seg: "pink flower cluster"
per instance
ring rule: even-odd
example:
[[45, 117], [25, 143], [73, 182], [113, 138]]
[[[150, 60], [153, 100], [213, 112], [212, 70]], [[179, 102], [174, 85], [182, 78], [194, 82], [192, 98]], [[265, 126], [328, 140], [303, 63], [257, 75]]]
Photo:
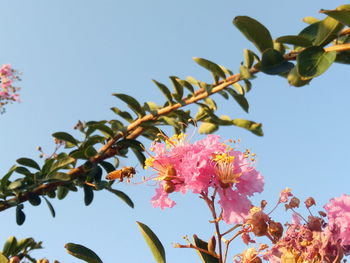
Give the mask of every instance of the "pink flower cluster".
[[196, 194], [204, 195], [208, 195], [210, 188], [219, 194], [220, 198], [219, 203], [222, 209], [222, 217], [225, 222], [230, 224], [242, 222], [248, 214], [252, 205], [248, 198], [255, 193], [263, 191], [264, 182], [263, 178], [260, 174], [252, 165], [254, 161], [251, 157], [248, 152], [243, 153], [220, 141], [220, 137], [216, 135], [209, 135], [205, 138], [192, 143], [186, 142], [185, 135], [181, 134], [166, 140], [165, 143], [154, 143], [150, 149], [155, 154], [146, 160], [146, 167], [150, 167], [157, 171], [157, 176], [152, 179], [159, 181], [159, 186], [156, 190], [156, 194], [152, 199], [152, 205], [163, 209], [167, 207], [173, 207], [176, 203], [169, 198], [169, 194], [175, 192], [187, 193], [189, 190]]
[[340, 262], [344, 255], [350, 255], [350, 196], [344, 194], [339, 197], [331, 199], [324, 207], [328, 215], [320, 211], [320, 215], [328, 218], [328, 224], [322, 217], [309, 216], [308, 221], [301, 225], [300, 216], [294, 216], [292, 225], [287, 223], [288, 227], [284, 235], [263, 257], [273, 263], [277, 263], [285, 261], [289, 258], [294, 262]]
[[19, 88], [14, 86], [13, 87], [13, 82], [17, 80], [19, 80], [19, 78], [16, 71], [12, 69], [11, 65], [9, 64], [5, 64], [1, 66], [0, 71], [0, 108], [9, 102], [11, 102], [15, 101], [19, 102], [19, 93], [18, 95]]

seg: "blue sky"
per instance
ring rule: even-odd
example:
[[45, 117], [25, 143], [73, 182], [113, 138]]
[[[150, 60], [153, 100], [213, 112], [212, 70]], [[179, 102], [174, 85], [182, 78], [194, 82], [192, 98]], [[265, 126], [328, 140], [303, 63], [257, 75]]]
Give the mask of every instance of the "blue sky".
[[[116, 117], [109, 109], [114, 106], [124, 107], [111, 93], [126, 93], [144, 101], [164, 101], [151, 79], [167, 82], [167, 76], [176, 75], [183, 78], [190, 76], [209, 81], [209, 74], [192, 61], [191, 57], [202, 57], [212, 60], [237, 72], [245, 48], [255, 49], [231, 23], [236, 15], [247, 15], [257, 19], [269, 28], [274, 38], [282, 35], [297, 34], [305, 25], [301, 20], [306, 16], [322, 17], [317, 10], [334, 8], [346, 1], [302, 1], [290, 4], [279, 1], [179, 0], [175, 2], [157, 0], [145, 1], [91, 0], [59, 1], [4, 1], [2, 3], [2, 40], [0, 44], [0, 63], [10, 63], [23, 74], [21, 104], [7, 106], [7, 113], [1, 116], [0, 145], [2, 150], [0, 172], [5, 173], [19, 157], [30, 157], [40, 161], [35, 148], [40, 145], [49, 153], [54, 146], [51, 134], [57, 131], [72, 131], [77, 121], [111, 119]], [[258, 156], [257, 168], [265, 177], [266, 191], [253, 200], [276, 200], [280, 190], [288, 186], [302, 199], [313, 195], [320, 207], [332, 197], [349, 192], [348, 155], [349, 108], [348, 69], [346, 65], [334, 65], [331, 69], [305, 87], [299, 89], [290, 87], [284, 79], [260, 74], [253, 82], [253, 89], [248, 95], [251, 113], [245, 114], [233, 101], [225, 102], [216, 96], [220, 111], [234, 118], [244, 118], [262, 122], [265, 136], [261, 138], [235, 127], [221, 129], [218, 133], [224, 138], [241, 139], [242, 149], [251, 148]], [[0, 241], [12, 235], [22, 238], [30, 236], [43, 241], [45, 249], [32, 255], [67, 262], [77, 261], [62, 248], [66, 242], [79, 243], [91, 248], [106, 262], [153, 262], [153, 258], [135, 224], [136, 220], [147, 224], [156, 232], [166, 248], [168, 262], [198, 262], [194, 251], [172, 248], [172, 242], [183, 242], [181, 236], [195, 234], [208, 239], [213, 231], [207, 209], [195, 195], [176, 196], [177, 207], [163, 211], [152, 208], [149, 201], [154, 193], [154, 186], [118, 184], [118, 188], [126, 192], [135, 202], [135, 209], [131, 209], [110, 193], [96, 192], [93, 204], [85, 208], [82, 192], [70, 193], [64, 201], [52, 200], [57, 216], [53, 219], [44, 205], [39, 207], [25, 206], [27, 219], [23, 226], [16, 226], [14, 208], [0, 214], [1, 233]], [[137, 165], [137, 160], [122, 160], [122, 165]], [[147, 174], [138, 166], [139, 175]], [[144, 141], [146, 147], [151, 142]]]

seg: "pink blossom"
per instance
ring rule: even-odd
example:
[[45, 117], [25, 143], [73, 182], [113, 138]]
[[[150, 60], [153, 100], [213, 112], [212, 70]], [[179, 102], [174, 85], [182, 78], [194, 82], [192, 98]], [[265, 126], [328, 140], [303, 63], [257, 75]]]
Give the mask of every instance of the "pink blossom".
[[330, 228], [339, 228], [339, 237], [341, 240], [341, 244], [345, 246], [350, 244], [350, 195], [344, 194], [338, 197], [331, 199], [329, 203], [324, 206], [324, 207], [328, 214], [328, 222]]
[[288, 202], [289, 197], [293, 196], [292, 192], [291, 194], [291, 189], [287, 187], [288, 188], [286, 188], [280, 192], [280, 197], [279, 202], [284, 203]]

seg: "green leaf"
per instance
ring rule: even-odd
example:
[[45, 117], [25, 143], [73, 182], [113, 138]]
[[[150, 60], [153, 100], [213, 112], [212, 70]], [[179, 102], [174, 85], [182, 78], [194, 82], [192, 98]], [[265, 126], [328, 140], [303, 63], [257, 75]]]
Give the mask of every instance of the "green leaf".
[[83, 186], [84, 192], [84, 202], [86, 206], [90, 205], [93, 200], [94, 196], [94, 193], [91, 187], [87, 185], [85, 185]]
[[139, 149], [132, 148], [132, 150], [140, 163], [142, 166], [143, 167], [144, 167], [146, 159], [145, 154], [144, 156], [143, 151], [137, 150]]
[[[219, 263], [219, 259], [212, 256], [212, 255], [196, 250], [196, 251], [200, 258], [203, 263]], [[202, 248], [200, 249], [208, 250], [208, 243], [204, 241], [197, 237], [197, 235], [193, 235], [194, 243], [197, 247]]]
[[[27, 251], [34, 247], [36, 243], [35, 242], [33, 238], [25, 238], [25, 239], [18, 240], [16, 248], [12, 253], [12, 255], [17, 255], [23, 250], [27, 250]], [[1, 263], [1, 259], [0, 262]]]
[[8, 257], [5, 257], [1, 252], [0, 254], [0, 263], [7, 263], [10, 261], [6, 258]]
[[208, 122], [202, 122], [200, 125], [198, 130], [199, 134], [210, 134], [218, 130], [219, 128], [219, 126], [217, 124]]
[[314, 42], [314, 40], [315, 40], [319, 30], [319, 28], [321, 21], [314, 23], [304, 28], [298, 35], [309, 40], [309, 41]]
[[98, 130], [102, 132], [105, 136], [113, 138], [114, 137], [114, 133], [112, 129], [106, 125], [101, 123], [96, 123], [98, 124], [94, 124], [90, 126], [93, 127], [93, 128]]
[[70, 190], [66, 187], [62, 186], [58, 186], [57, 189], [57, 198], [60, 200], [64, 199], [67, 195], [69, 191]]
[[69, 243], [65, 244], [65, 246], [68, 253], [75, 257], [80, 259], [86, 262], [91, 263], [103, 263], [102, 261], [95, 252], [88, 248], [79, 244]]
[[167, 87], [167, 86], [155, 80], [152, 80], [161, 91], [164, 95], [168, 101], [170, 105], [174, 105], [173, 104], [171, 93]]
[[1, 187], [2, 191], [4, 191], [10, 182], [9, 179], [10, 177], [13, 173], [17, 167], [16, 165], [13, 165], [6, 174], [2, 177], [1, 182]]
[[297, 57], [297, 70], [299, 75], [304, 79], [308, 79], [313, 78], [320, 75], [325, 72], [334, 61], [336, 57], [336, 52], [334, 51], [330, 52], [326, 52], [322, 47], [309, 47], [302, 51]]
[[303, 80], [299, 74], [298, 75], [297, 69], [295, 66], [288, 74], [287, 79], [290, 85], [297, 87], [301, 87], [305, 85], [309, 84], [309, 83], [312, 79]]
[[51, 167], [49, 173], [50, 171], [50, 174], [60, 169], [64, 169], [68, 167], [67, 166], [74, 163], [75, 161], [75, 159], [71, 157], [66, 155], [67, 156], [63, 156], [56, 161]]
[[8, 186], [8, 190], [14, 190], [21, 187], [23, 183], [23, 180], [21, 179], [16, 179], [15, 181], [11, 182]]
[[247, 16], [238, 16], [234, 18], [233, 23], [243, 34], [246, 38], [254, 44], [261, 53], [265, 51], [265, 50], [269, 48], [273, 48], [273, 42], [270, 33], [266, 27], [256, 20]]
[[346, 64], [350, 64], [350, 52], [343, 51], [345, 52], [338, 52], [337, 55], [335, 62], [340, 63]]
[[309, 17], [305, 17], [303, 18], [303, 22], [307, 23], [308, 24], [312, 24], [320, 21], [320, 20], [314, 17], [308, 16]]
[[124, 192], [114, 189], [110, 188], [106, 188], [108, 191], [114, 194], [124, 201], [124, 202], [132, 208], [134, 208], [134, 204], [132, 200], [131, 200], [129, 196], [127, 196]]
[[55, 212], [54, 208], [51, 203], [50, 201], [49, 203], [49, 201], [44, 195], [43, 198], [45, 200], [48, 207], [53, 218], [54, 216], [55, 218]]
[[182, 101], [183, 93], [183, 86], [178, 82], [179, 78], [175, 76], [170, 76], [170, 78], [173, 84], [173, 88], [175, 93], [173, 94], [175, 99], [178, 101]]
[[18, 225], [22, 225], [24, 222], [26, 217], [23, 211], [22, 212], [23, 206], [24, 205], [17, 205], [16, 208], [16, 222]]
[[313, 43], [316, 46], [323, 46], [327, 44], [337, 37], [339, 32], [341, 31], [344, 26], [336, 20], [330, 17], [327, 17], [319, 23], [318, 31], [315, 39]]
[[178, 81], [181, 85], [189, 90], [192, 94], [194, 93], [194, 89], [192, 85], [188, 81], [184, 80], [178, 80]]
[[70, 181], [72, 179], [70, 175], [66, 173], [60, 172], [52, 172], [44, 179], [48, 180], [52, 180], [65, 181]]
[[350, 5], [343, 5], [341, 6], [340, 6], [334, 10], [321, 10], [320, 12], [325, 14], [337, 20], [343, 24], [347, 26], [350, 26]]
[[300, 36], [290, 35], [285, 35], [287, 36], [282, 36], [276, 39], [275, 41], [281, 43], [289, 44], [297, 46], [306, 47], [312, 46], [312, 41], [304, 37], [299, 35]]
[[254, 60], [257, 56], [254, 52], [248, 49], [244, 49], [244, 66], [248, 68], [249, 69], [253, 66], [254, 62]]
[[153, 231], [146, 225], [140, 222], [136, 222], [145, 240], [152, 252], [157, 263], [166, 263], [166, 259], [165, 252], [163, 245]]
[[232, 124], [239, 127], [244, 128], [250, 131], [254, 134], [259, 136], [263, 136], [262, 125], [261, 123], [257, 123], [252, 121], [241, 119], [233, 119], [232, 122]]
[[232, 96], [232, 98], [236, 100], [236, 101], [241, 107], [244, 111], [248, 113], [249, 111], [249, 104], [247, 100], [244, 95], [239, 94], [235, 91], [233, 89], [227, 88], [226, 87], [227, 92]]
[[276, 75], [282, 73], [287, 72], [294, 67], [294, 64], [285, 60], [282, 54], [278, 51], [274, 49], [268, 49], [263, 52], [260, 66], [258, 68], [263, 72], [270, 75]]
[[33, 206], [37, 206], [41, 204], [41, 200], [39, 196], [38, 195], [33, 193], [29, 193], [28, 195], [28, 199], [29, 203], [33, 205]]
[[42, 172], [43, 174], [47, 174], [50, 170], [52, 166], [55, 161], [55, 159], [48, 159], [46, 160], [45, 161], [45, 162], [42, 168]]
[[3, 247], [2, 254], [7, 257], [11, 256], [14, 250], [16, 249], [17, 245], [17, 241], [16, 237], [12, 236], [10, 236], [6, 241]]
[[125, 148], [133, 148], [142, 151], [145, 149], [141, 142], [138, 141], [133, 139], [124, 139], [119, 141], [114, 145], [119, 146]]
[[84, 154], [87, 158], [90, 158], [94, 156], [98, 153], [96, 149], [91, 145], [89, 146], [85, 149]]
[[109, 173], [115, 170], [115, 167], [110, 163], [105, 161], [101, 161], [100, 164], [105, 170], [108, 174]]
[[126, 111], [122, 111], [118, 108], [116, 107], [112, 107], [111, 109], [114, 113], [118, 115], [127, 121], [131, 123], [132, 121], [133, 123], [133, 118], [131, 114]]
[[64, 132], [55, 132], [57, 133], [53, 133], [52, 136], [57, 139], [60, 140], [71, 143], [72, 144], [76, 145], [80, 142], [73, 137], [73, 136], [68, 133]]
[[240, 78], [243, 79], [252, 79], [253, 77], [253, 76], [250, 72], [248, 68], [249, 67], [243, 66], [245, 65], [240, 65]]
[[27, 168], [20, 166], [18, 166], [15, 170], [17, 173], [22, 174], [28, 176], [32, 176], [32, 174]]
[[226, 78], [226, 76], [224, 72], [221, 68], [220, 66], [213, 62], [203, 58], [194, 57], [193, 60], [201, 66], [213, 73], [216, 76], [220, 77], [224, 79]]
[[140, 118], [145, 115], [145, 113], [138, 101], [132, 97], [128, 95], [124, 94], [117, 93], [113, 93], [112, 95], [118, 98], [127, 104], [128, 107], [136, 113], [139, 118]]
[[40, 166], [33, 160], [29, 158], [20, 158], [16, 160], [17, 163], [24, 166], [30, 167], [35, 169], [40, 170]]

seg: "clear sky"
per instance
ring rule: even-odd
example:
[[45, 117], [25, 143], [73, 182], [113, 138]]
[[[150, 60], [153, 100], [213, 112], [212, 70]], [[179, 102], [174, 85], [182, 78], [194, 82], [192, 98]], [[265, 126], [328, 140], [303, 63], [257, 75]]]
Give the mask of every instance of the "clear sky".
[[[47, 1], [41, 0], [21, 1], [3, 0], [0, 51], [0, 63], [10, 63], [22, 73], [22, 104], [8, 106], [6, 114], [0, 116], [0, 141], [1, 151], [0, 171], [3, 175], [19, 157], [30, 157], [40, 161], [36, 148], [39, 144], [49, 153], [54, 146], [51, 134], [57, 131], [71, 132], [77, 121], [112, 119], [116, 116], [108, 109], [114, 106], [123, 107], [120, 101], [110, 95], [115, 92], [133, 95], [141, 101], [164, 101], [151, 79], [166, 82], [169, 75], [176, 75], [183, 78], [190, 75], [203, 80], [209, 80], [209, 74], [192, 61], [191, 57], [202, 57], [212, 60], [237, 72], [245, 48], [255, 49], [231, 23], [236, 15], [246, 15], [256, 18], [270, 29], [273, 37], [297, 33], [306, 25], [301, 21], [304, 16], [324, 17], [317, 12], [322, 8], [331, 9], [347, 1], [327, 1], [323, 0], [286, 2], [282, 1], [222, 0], [134, 1], [104, 0]], [[299, 89], [289, 86], [284, 79], [260, 74], [253, 82], [253, 89], [247, 96], [250, 103], [250, 113], [246, 114], [232, 101], [223, 101], [217, 96], [220, 111], [234, 118], [244, 118], [262, 122], [265, 136], [259, 137], [239, 128], [233, 127], [222, 129], [218, 132], [223, 138], [241, 139], [242, 151], [246, 146], [258, 155], [257, 169], [265, 176], [265, 192], [255, 198], [257, 202], [261, 199], [276, 200], [280, 190], [288, 186], [302, 199], [313, 195], [320, 207], [331, 198], [349, 192], [348, 150], [349, 142], [349, 107], [348, 66], [336, 64], [322, 76], [312, 81], [310, 85]], [[96, 192], [94, 202], [86, 208], [83, 202], [83, 192], [71, 193], [62, 201], [52, 200], [57, 216], [52, 218], [45, 204], [39, 207], [25, 206], [26, 222], [21, 226], [16, 225], [14, 208], [0, 214], [0, 242], [4, 242], [10, 234], [22, 238], [31, 236], [44, 242], [44, 250], [32, 254], [37, 257], [46, 257], [64, 262], [78, 262], [67, 254], [63, 246], [68, 242], [79, 243], [91, 248], [106, 262], [153, 262], [153, 258], [135, 224], [136, 220], [145, 223], [155, 231], [165, 246], [168, 262], [199, 262], [193, 250], [172, 248], [172, 242], [183, 242], [182, 236], [196, 234], [208, 240], [213, 232], [208, 212], [196, 195], [176, 196], [177, 206], [164, 211], [152, 208], [149, 201], [154, 193], [154, 187], [145, 185], [130, 185], [118, 184], [117, 188], [126, 192], [135, 201], [135, 209], [131, 209], [110, 193]], [[123, 165], [136, 166], [138, 161], [133, 158], [121, 160]], [[138, 166], [138, 175], [148, 175]], [[150, 141], [142, 141], [149, 147]]]

